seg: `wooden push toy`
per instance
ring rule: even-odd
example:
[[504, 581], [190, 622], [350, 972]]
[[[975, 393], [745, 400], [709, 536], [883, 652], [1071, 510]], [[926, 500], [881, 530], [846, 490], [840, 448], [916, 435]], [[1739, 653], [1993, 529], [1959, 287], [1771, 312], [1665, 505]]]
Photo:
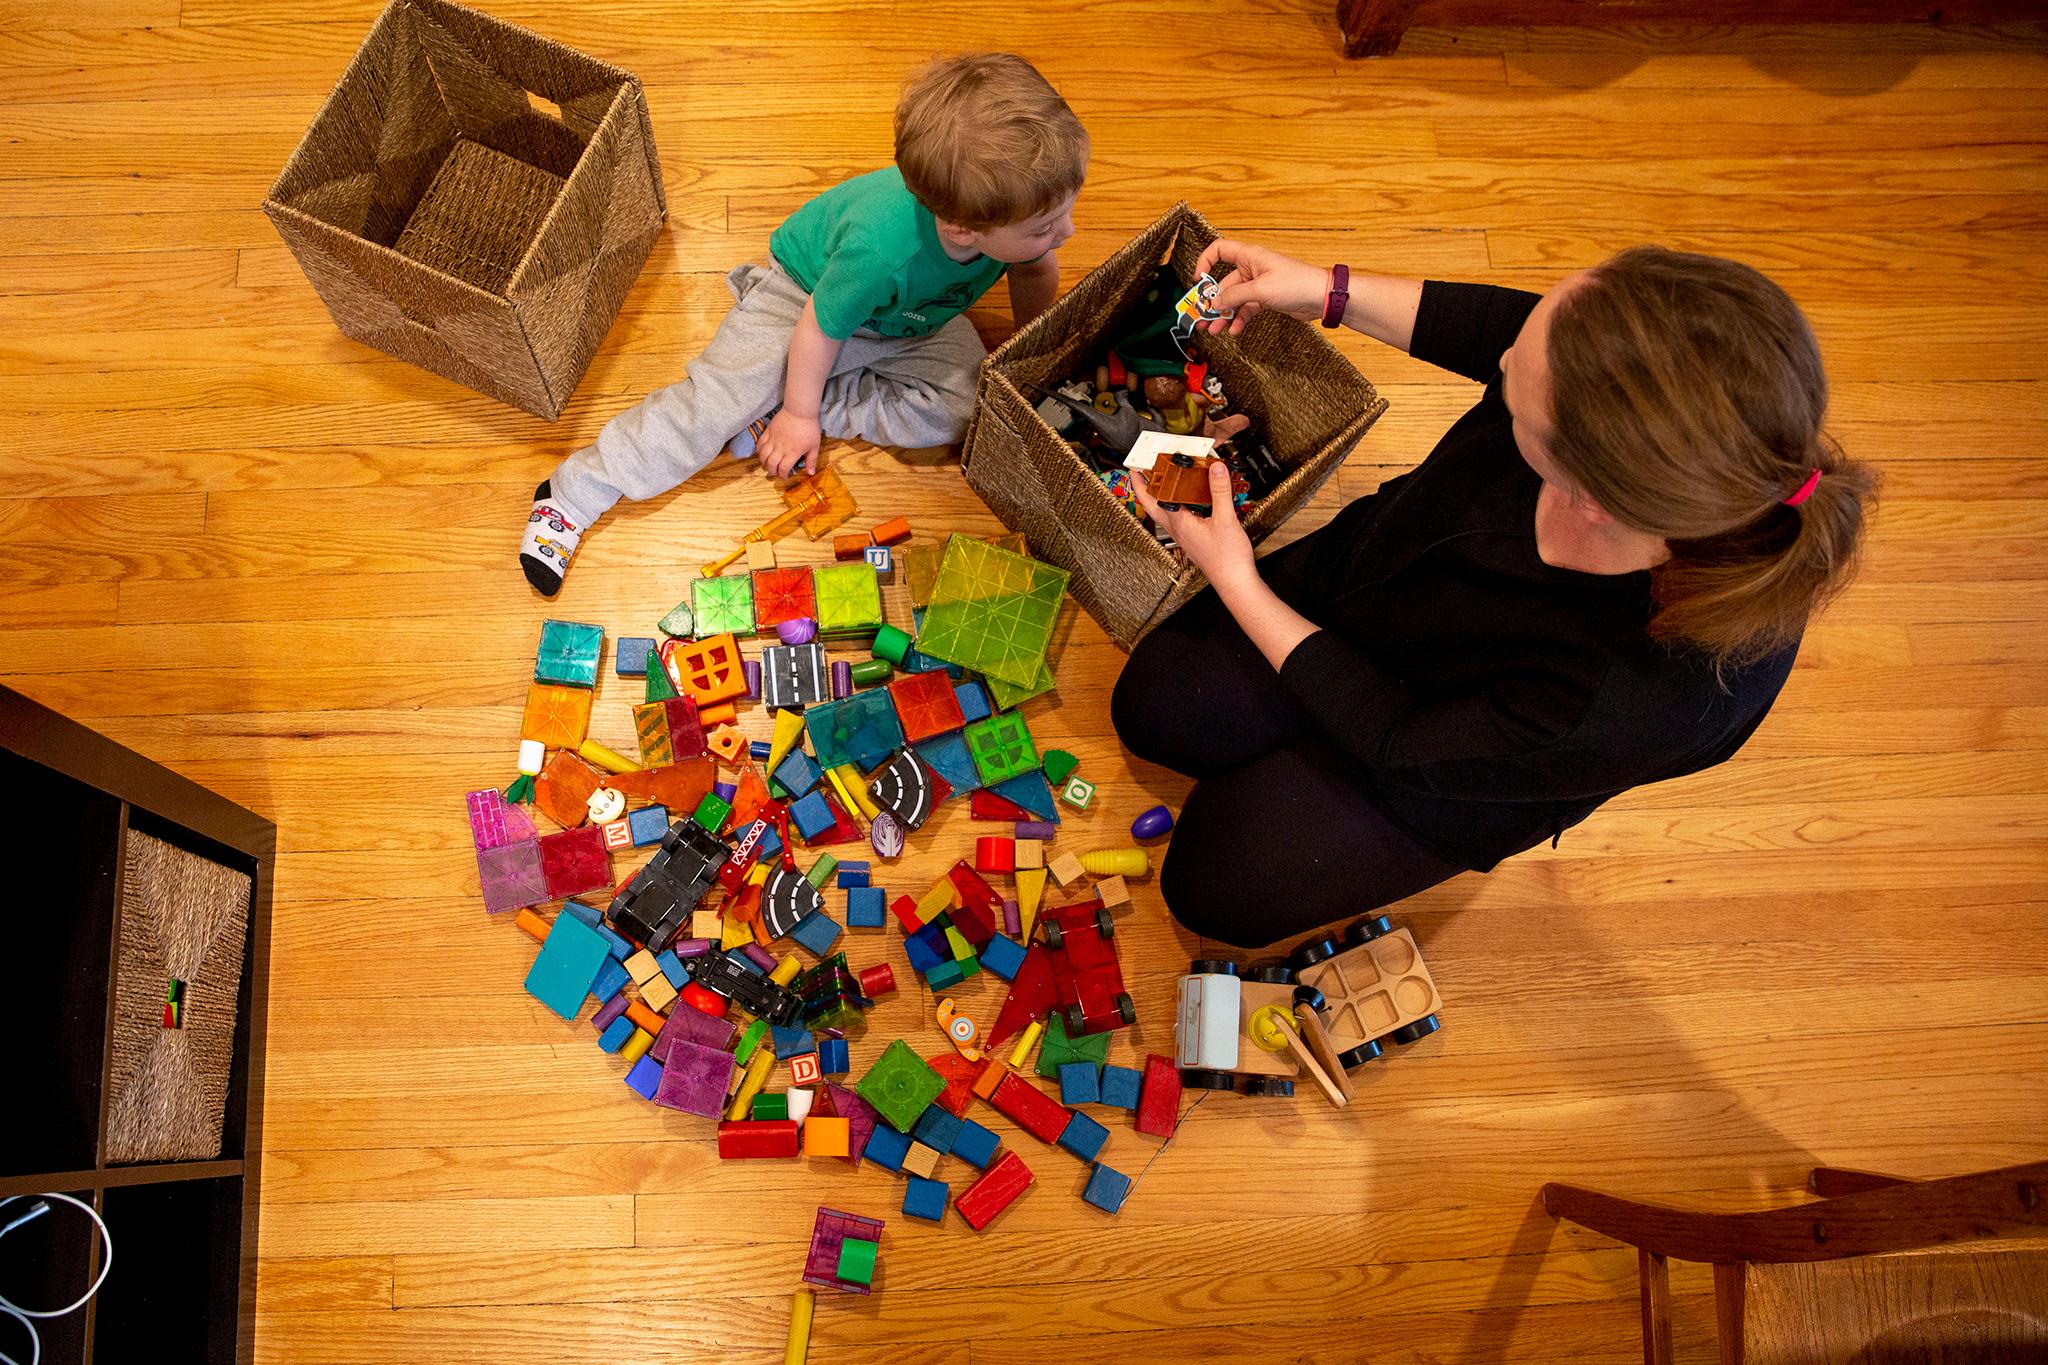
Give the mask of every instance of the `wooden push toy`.
[[1344, 931], [1342, 950], [1331, 937], [1303, 944], [1289, 960], [1301, 982], [1319, 990], [1324, 998], [1322, 1010], [1340, 1066], [1351, 1068], [1381, 1057], [1384, 1044], [1408, 1045], [1440, 1029], [1440, 997], [1410, 929], [1394, 929], [1388, 916], [1377, 915], [1355, 922]]

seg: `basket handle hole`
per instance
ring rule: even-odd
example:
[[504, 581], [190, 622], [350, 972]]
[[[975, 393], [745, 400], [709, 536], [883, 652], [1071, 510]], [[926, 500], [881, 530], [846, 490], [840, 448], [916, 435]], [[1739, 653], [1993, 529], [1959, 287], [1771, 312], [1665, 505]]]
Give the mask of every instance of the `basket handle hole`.
[[566, 122], [562, 108], [559, 104], [538, 93], [529, 90], [524, 92], [529, 105], [535, 112], [559, 122]]

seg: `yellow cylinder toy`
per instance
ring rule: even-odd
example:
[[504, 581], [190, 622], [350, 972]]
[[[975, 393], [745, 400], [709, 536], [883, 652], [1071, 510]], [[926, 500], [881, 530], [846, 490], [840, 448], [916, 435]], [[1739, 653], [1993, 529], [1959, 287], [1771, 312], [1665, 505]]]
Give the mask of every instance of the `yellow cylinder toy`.
[[640, 766], [616, 751], [592, 739], [585, 739], [576, 749], [577, 755], [588, 761], [615, 774], [624, 774], [640, 771]]
[[761, 1091], [776, 1060], [772, 1047], [759, 1047], [749, 1061], [738, 1091], [727, 1111], [726, 1118], [732, 1122], [747, 1119], [753, 1100]]
[[808, 1287], [800, 1287], [794, 1294], [785, 1355], [785, 1365], [806, 1365], [814, 1307], [815, 1291]]
[[1099, 849], [1081, 855], [1079, 860], [1085, 872], [1100, 876], [1144, 876], [1149, 870], [1149, 860], [1145, 850], [1133, 847]]

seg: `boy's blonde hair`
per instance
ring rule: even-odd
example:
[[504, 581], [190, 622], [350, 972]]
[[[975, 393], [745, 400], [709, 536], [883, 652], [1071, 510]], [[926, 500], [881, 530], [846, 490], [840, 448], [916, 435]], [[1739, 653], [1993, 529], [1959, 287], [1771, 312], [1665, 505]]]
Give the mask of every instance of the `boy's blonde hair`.
[[1089, 137], [1065, 101], [1028, 61], [1009, 53], [979, 53], [937, 60], [908, 79], [895, 115], [895, 160], [909, 191], [940, 220], [976, 232], [1029, 220], [1058, 206], [1082, 187], [1089, 153]]

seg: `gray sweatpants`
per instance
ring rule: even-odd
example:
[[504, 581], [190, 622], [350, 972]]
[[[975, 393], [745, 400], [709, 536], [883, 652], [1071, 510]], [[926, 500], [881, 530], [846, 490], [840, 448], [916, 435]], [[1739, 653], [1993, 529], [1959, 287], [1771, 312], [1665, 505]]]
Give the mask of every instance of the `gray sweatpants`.
[[[809, 295], [777, 265], [737, 266], [726, 279], [736, 303], [681, 382], [661, 388], [607, 423], [594, 444], [567, 457], [551, 475], [552, 495], [573, 522], [587, 528], [622, 498], [637, 500], [653, 497], [683, 482], [712, 461], [734, 436], [781, 403], [789, 342]], [[893, 339], [859, 331], [843, 344], [822, 395], [820, 423], [824, 437], [864, 439], [877, 445], [916, 448], [951, 444], [961, 439], [973, 407], [978, 368], [987, 352], [965, 316], [957, 316], [927, 336]]]

